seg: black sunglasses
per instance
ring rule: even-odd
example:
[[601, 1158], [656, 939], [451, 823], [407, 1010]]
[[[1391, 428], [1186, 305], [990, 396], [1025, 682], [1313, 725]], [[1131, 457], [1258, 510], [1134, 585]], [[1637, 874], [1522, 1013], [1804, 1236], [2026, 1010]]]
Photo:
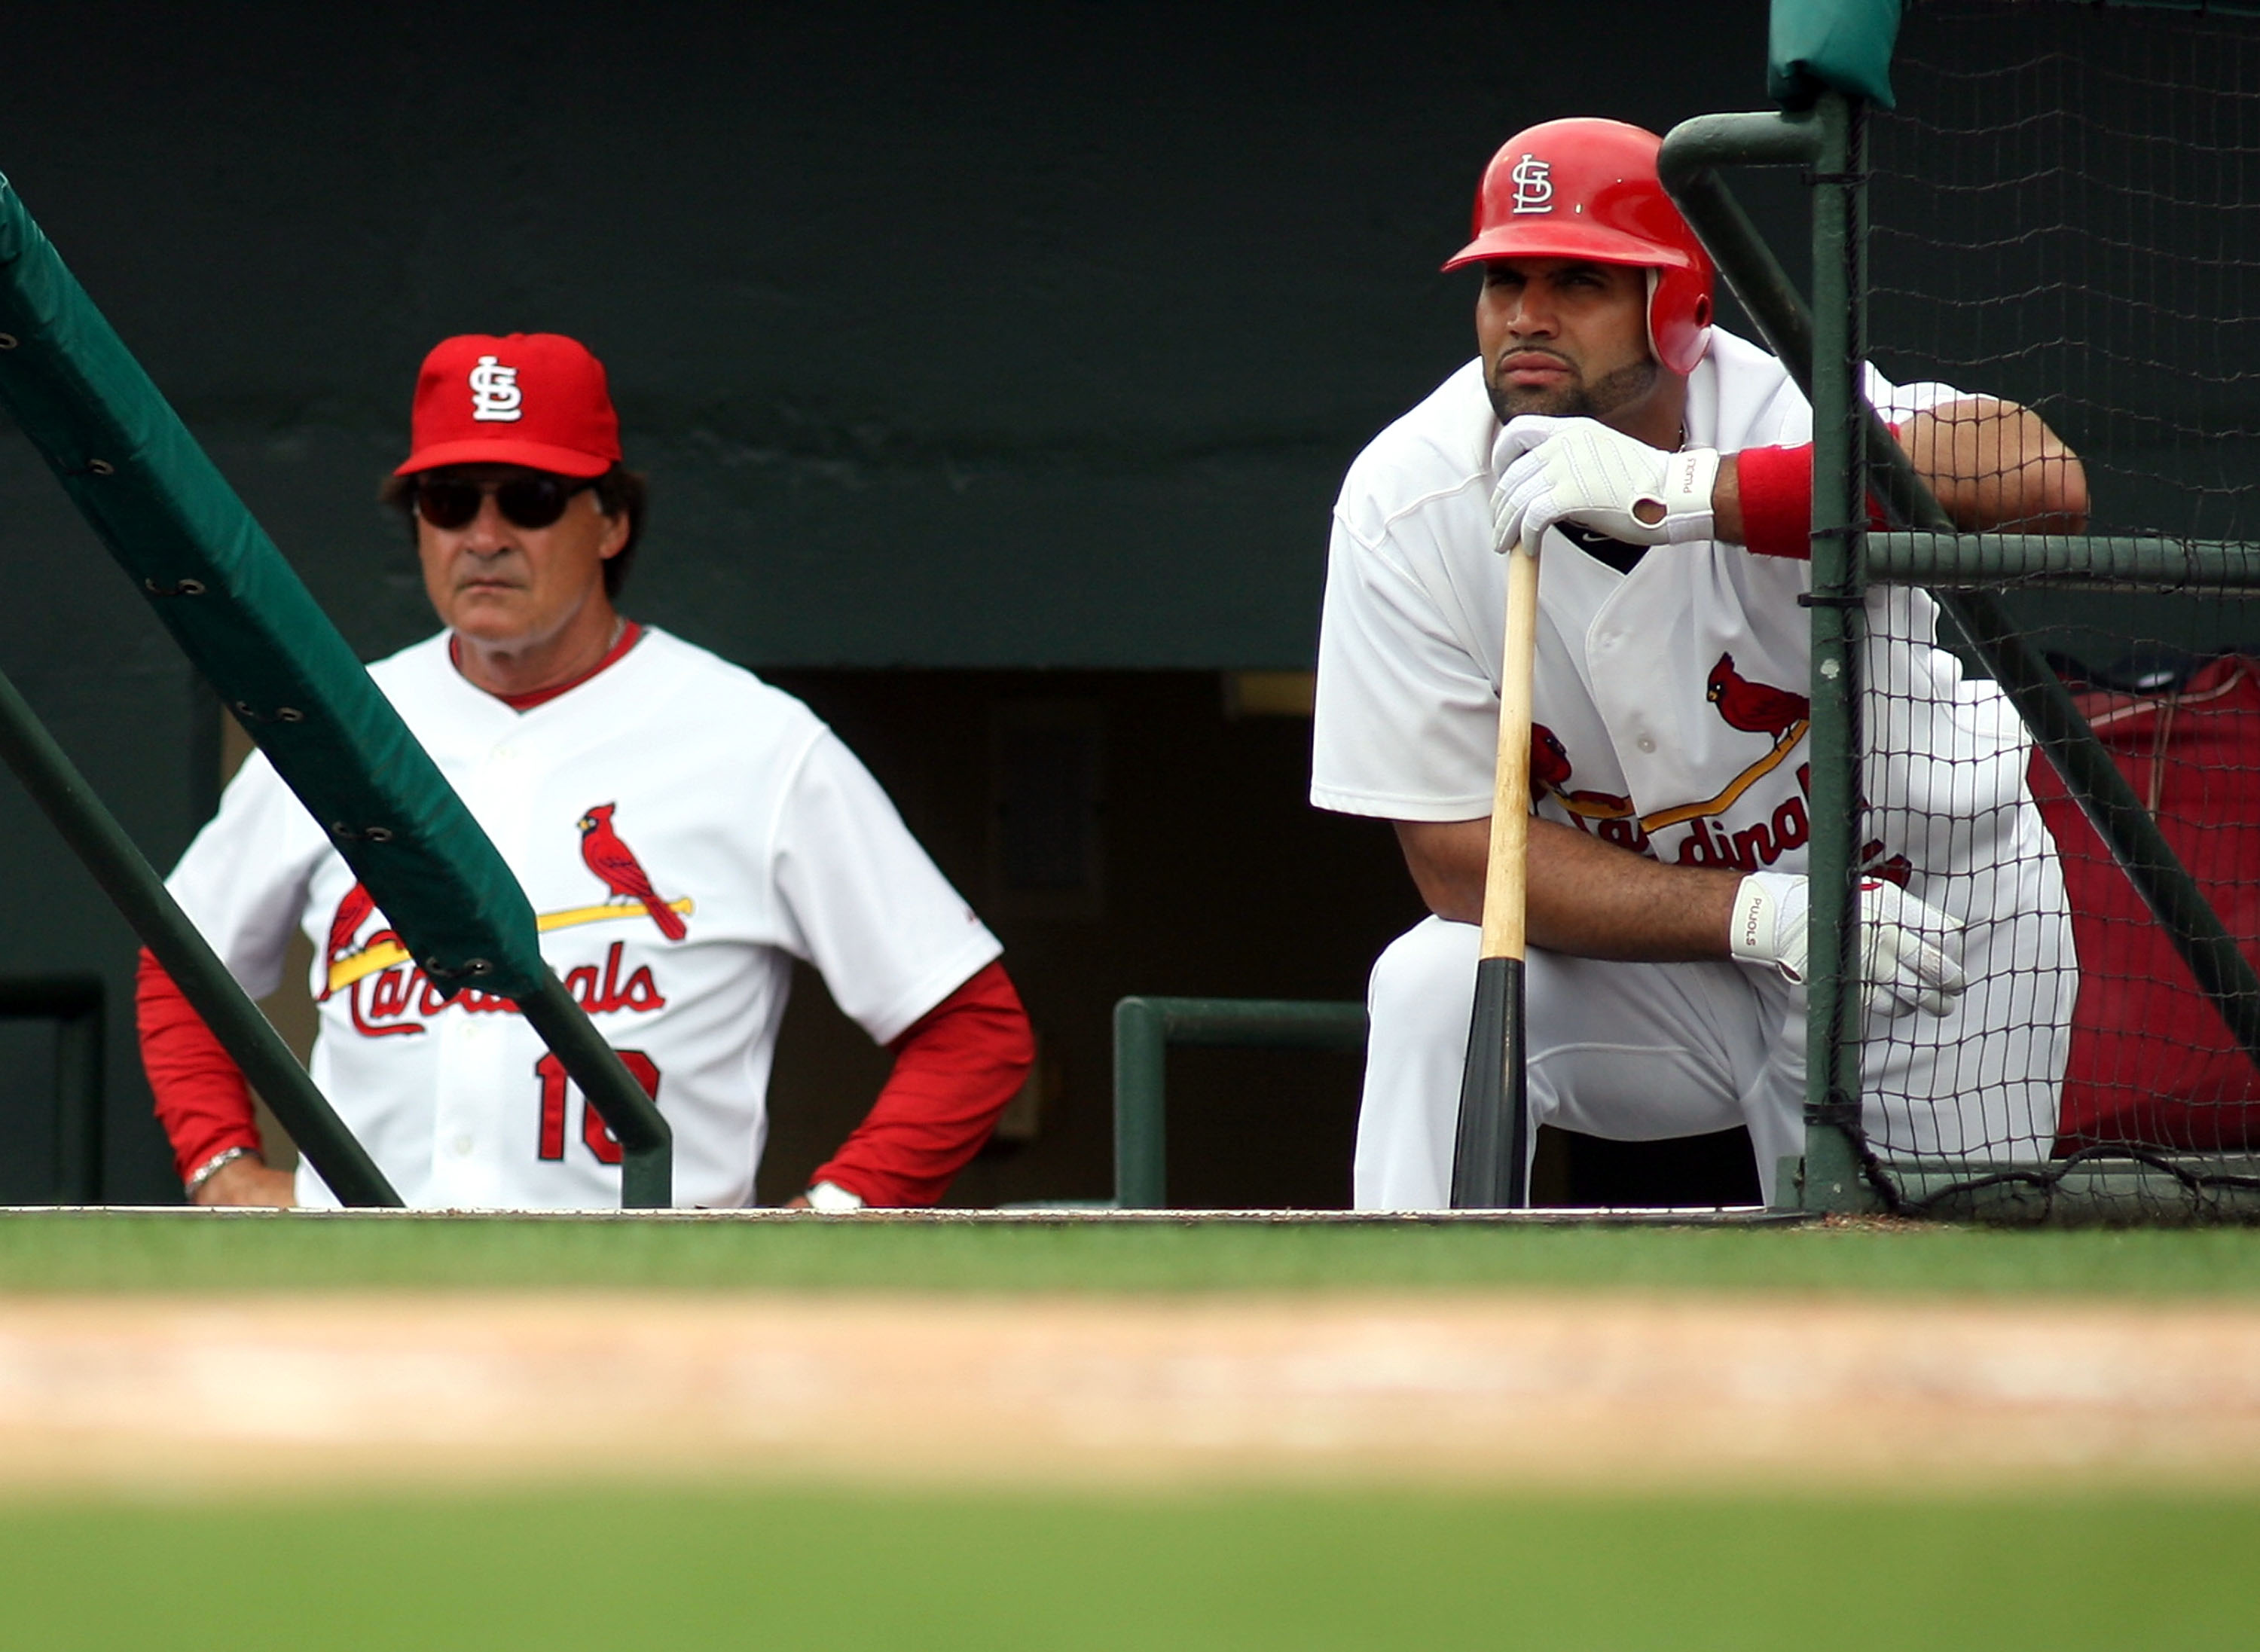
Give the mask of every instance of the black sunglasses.
[[573, 495], [595, 486], [594, 480], [567, 477], [546, 473], [528, 473], [498, 482], [483, 483], [454, 477], [421, 477], [414, 484], [414, 508], [426, 522], [440, 529], [458, 529], [476, 518], [487, 495], [492, 494], [504, 518], [520, 529], [544, 529], [558, 521]]

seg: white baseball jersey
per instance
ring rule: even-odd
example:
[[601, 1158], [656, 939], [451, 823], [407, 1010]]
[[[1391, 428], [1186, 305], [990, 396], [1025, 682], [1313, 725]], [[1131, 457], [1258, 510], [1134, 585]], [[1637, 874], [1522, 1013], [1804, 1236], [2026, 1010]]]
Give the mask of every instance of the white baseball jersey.
[[[1808, 686], [1810, 669], [1809, 563], [1711, 541], [1651, 548], [1627, 575], [1586, 553], [1557, 526], [1541, 546], [1532, 772], [1539, 813], [1673, 864], [1804, 872], [1809, 829]], [[1477, 362], [1470, 362], [1374, 440], [1350, 468], [1334, 513], [1317, 694], [1312, 802], [1328, 810], [1404, 820], [1461, 821], [1491, 812], [1506, 562], [1491, 550], [1492, 447], [1499, 429]], [[2035, 911], [2046, 932], [2015, 942], [2028, 964], [2070, 955], [2054, 851], [2024, 783], [2029, 742], [2006, 698], [1934, 645], [1935, 605], [1918, 590], [1877, 587], [1868, 598], [1864, 863], [1892, 868], [1917, 898], [1976, 926]], [[1688, 382], [1687, 443], [1727, 452], [1809, 440], [1810, 409], [1777, 361], [1720, 328]], [[1901, 1098], [1949, 1096], [1969, 1083], [1967, 1064], [1940, 1057], [1971, 1027], [2035, 1024], [2043, 1049], [2028, 1064], [2059, 1073], [2070, 996], [2029, 991], [1971, 991], [1964, 1011], [1896, 1033], [1929, 1047], [1920, 1070], [1883, 1075], [1885, 1091]], [[1903, 1146], [1928, 1150], [1956, 1134], [1939, 1109], [1899, 1106], [1870, 1126]], [[1942, 384], [1895, 388], [1870, 373], [1868, 394], [1887, 418], [1900, 418], [1957, 394]], [[2020, 1139], [2048, 1130], [2028, 1096], [2008, 1129]]]
[[[538, 912], [543, 955], [659, 1105], [674, 1131], [676, 1204], [726, 1208], [749, 1204], [766, 1132], [765, 1092], [795, 957], [817, 965], [837, 1002], [878, 1042], [891, 1041], [1000, 952], [998, 944], [933, 866], [867, 770], [803, 704], [704, 651], [649, 627], [625, 656], [561, 696], [521, 712], [471, 685], [451, 665], [445, 633], [371, 667], [371, 674], [497, 846]], [[275, 988], [292, 924], [312, 940], [319, 1024], [311, 1076], [411, 1207], [617, 1207], [619, 1149], [558, 1062], [508, 1001], [472, 990], [444, 1005], [299, 802], [254, 754], [168, 882], [173, 893], [239, 982], [254, 998]], [[301, 1165], [297, 1195], [306, 1204], [336, 1203], [309, 1166]]]

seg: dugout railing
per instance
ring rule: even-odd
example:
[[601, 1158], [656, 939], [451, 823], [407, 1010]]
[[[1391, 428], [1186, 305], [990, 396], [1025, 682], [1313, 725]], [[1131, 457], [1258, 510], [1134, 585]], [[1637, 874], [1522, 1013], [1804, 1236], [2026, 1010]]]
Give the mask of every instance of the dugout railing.
[[[65, 266], [11, 187], [0, 179], [0, 400], [110, 553], [199, 672], [324, 830], [429, 979], [447, 997], [468, 989], [511, 1000], [556, 1055], [622, 1146], [622, 1205], [648, 1208], [672, 1205], [672, 1135], [662, 1116], [541, 957], [533, 911], [498, 853], [289, 565]], [[13, 687], [0, 677], [0, 754], [249, 1078], [334, 1194], [347, 1205], [397, 1206], [400, 1198], [167, 893], [160, 878]]]
[[[2118, 1141], [1990, 1157], [1981, 1150], [1939, 1159], [1899, 1156], [1869, 1140], [1862, 1107], [1863, 1030], [1852, 1014], [1853, 912], [1863, 813], [1863, 662], [1870, 588], [1900, 583], [1930, 590], [1966, 661], [2000, 686], [2226, 1030], [2230, 1048], [2260, 1064], [2260, 986], [2245, 951], [2258, 937], [2232, 935], [2083, 716], [2065, 684], [1997, 598], [2004, 589], [2245, 595], [2260, 589], [2260, 544], [2169, 536], [1958, 534], [1857, 389], [1868, 354], [1869, 98], [1885, 99], [1896, 8], [1825, 0], [1776, 0], [1771, 87], [1788, 111], [1703, 117], [1673, 129], [1663, 149], [1663, 178], [1759, 331], [1813, 402], [1814, 430], [1811, 593], [1812, 923], [1805, 1154], [1782, 1166], [1777, 1201], [1810, 1211], [1971, 1216], [1999, 1219], [2156, 1220], [2260, 1217], [2260, 1162], [2237, 1144], [2192, 1152], [2185, 1143]], [[1744, 166], [1797, 166], [1810, 187], [1813, 278], [1809, 310], [1720, 174]], [[1892, 531], [1870, 531], [1870, 499], [1887, 512]]]
[[1158, 1210], [1167, 1207], [1167, 1069], [1169, 1050], [1174, 1046], [1309, 1051], [1362, 1051], [1369, 1029], [1366, 1005], [1360, 1001], [1242, 999], [1188, 997], [1130, 996], [1119, 1000], [1113, 1012], [1113, 1105], [1116, 1210]]

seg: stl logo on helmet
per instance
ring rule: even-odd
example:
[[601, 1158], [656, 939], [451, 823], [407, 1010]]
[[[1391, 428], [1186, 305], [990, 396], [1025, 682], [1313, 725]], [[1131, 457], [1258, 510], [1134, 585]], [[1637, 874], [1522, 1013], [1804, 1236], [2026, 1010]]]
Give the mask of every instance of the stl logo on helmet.
[[467, 376], [472, 397], [472, 417], [476, 421], [513, 422], [521, 419], [523, 393], [517, 383], [518, 368], [500, 363], [495, 354], [482, 355]]
[[1512, 210], [1516, 214], [1551, 212], [1554, 192], [1550, 178], [1550, 163], [1538, 159], [1534, 154], [1525, 154], [1510, 171], [1510, 178], [1514, 187]]

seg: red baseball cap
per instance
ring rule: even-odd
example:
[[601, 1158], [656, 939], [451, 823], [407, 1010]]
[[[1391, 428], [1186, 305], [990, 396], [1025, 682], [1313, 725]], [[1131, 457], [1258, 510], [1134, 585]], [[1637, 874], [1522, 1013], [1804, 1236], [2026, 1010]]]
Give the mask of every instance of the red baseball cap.
[[461, 335], [444, 340], [428, 354], [419, 373], [412, 414], [411, 454], [395, 471], [396, 476], [455, 464], [508, 463], [580, 478], [599, 476], [622, 459], [618, 422], [603, 365], [585, 347], [571, 338], [550, 333], [515, 333], [504, 336]]

